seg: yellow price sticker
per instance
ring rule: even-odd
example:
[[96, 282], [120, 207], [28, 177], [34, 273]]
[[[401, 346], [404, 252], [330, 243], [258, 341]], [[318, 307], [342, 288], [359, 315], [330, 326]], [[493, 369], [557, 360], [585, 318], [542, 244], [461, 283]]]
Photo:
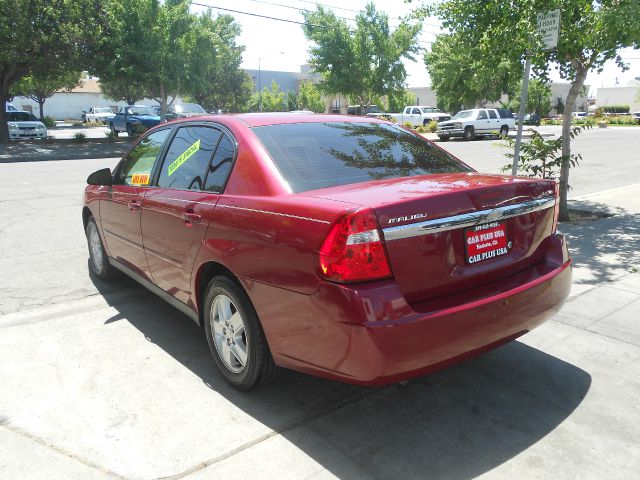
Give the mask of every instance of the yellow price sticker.
[[169, 165], [167, 171], [169, 177], [192, 156], [199, 150], [200, 146], [200, 140], [198, 140], [193, 144], [184, 152], [173, 162]]
[[150, 180], [150, 174], [133, 174], [131, 183], [134, 185], [148, 185]]

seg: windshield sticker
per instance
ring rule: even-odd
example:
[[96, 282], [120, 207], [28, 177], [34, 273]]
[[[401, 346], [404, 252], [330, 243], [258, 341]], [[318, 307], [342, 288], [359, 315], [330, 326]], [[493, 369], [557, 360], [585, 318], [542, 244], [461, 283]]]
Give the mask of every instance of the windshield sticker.
[[184, 152], [173, 162], [168, 166], [168, 176], [170, 176], [181, 166], [192, 156], [199, 150], [200, 146], [200, 140], [198, 140], [193, 144]]
[[144, 174], [133, 174], [132, 177], [131, 184], [134, 185], [148, 185], [150, 180], [150, 174], [146, 173], [142, 173]]

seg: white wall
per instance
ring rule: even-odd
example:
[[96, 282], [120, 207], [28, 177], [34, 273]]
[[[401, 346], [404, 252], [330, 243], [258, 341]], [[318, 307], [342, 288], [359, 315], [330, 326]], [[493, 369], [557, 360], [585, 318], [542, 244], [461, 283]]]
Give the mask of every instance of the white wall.
[[[103, 95], [99, 93], [57, 93], [45, 100], [44, 109], [44, 114], [58, 120], [71, 119], [80, 120], [83, 110], [93, 106], [100, 107], [108, 107], [117, 108], [121, 106], [125, 106], [127, 102], [117, 102], [105, 99]], [[17, 108], [23, 110], [29, 110], [29, 106], [34, 115], [39, 116], [39, 108], [37, 102], [24, 97], [16, 97], [10, 102]], [[155, 100], [145, 99], [136, 103], [144, 105], [156, 105], [158, 104]], [[182, 101], [178, 97], [175, 101]]]
[[599, 107], [607, 105], [630, 105], [630, 112], [640, 111], [640, 91], [640, 87], [632, 87], [622, 87], [598, 88], [596, 92], [596, 106]]

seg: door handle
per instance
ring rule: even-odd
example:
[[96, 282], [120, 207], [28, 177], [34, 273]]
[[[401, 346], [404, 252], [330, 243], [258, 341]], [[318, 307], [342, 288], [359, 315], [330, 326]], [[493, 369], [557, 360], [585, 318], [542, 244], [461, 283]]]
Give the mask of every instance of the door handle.
[[181, 217], [185, 222], [188, 226], [194, 223], [200, 223], [202, 218], [201, 215], [194, 213], [193, 210], [189, 209], [190, 210], [187, 210], [182, 213]]
[[131, 200], [128, 205], [129, 205], [129, 207], [132, 212], [140, 210], [141, 206], [141, 202], [138, 200]]

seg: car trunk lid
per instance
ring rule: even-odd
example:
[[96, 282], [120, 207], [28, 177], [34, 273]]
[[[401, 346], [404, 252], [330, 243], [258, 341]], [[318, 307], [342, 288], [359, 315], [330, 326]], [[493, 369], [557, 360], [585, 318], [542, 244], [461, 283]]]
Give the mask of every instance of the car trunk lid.
[[555, 183], [551, 181], [469, 173], [432, 175], [370, 182], [330, 188], [307, 193], [308, 195], [374, 209], [382, 230], [386, 250], [393, 275], [408, 302], [416, 303], [482, 285], [512, 274], [539, 261], [544, 250], [543, 244], [552, 232], [554, 217], [554, 195]]

